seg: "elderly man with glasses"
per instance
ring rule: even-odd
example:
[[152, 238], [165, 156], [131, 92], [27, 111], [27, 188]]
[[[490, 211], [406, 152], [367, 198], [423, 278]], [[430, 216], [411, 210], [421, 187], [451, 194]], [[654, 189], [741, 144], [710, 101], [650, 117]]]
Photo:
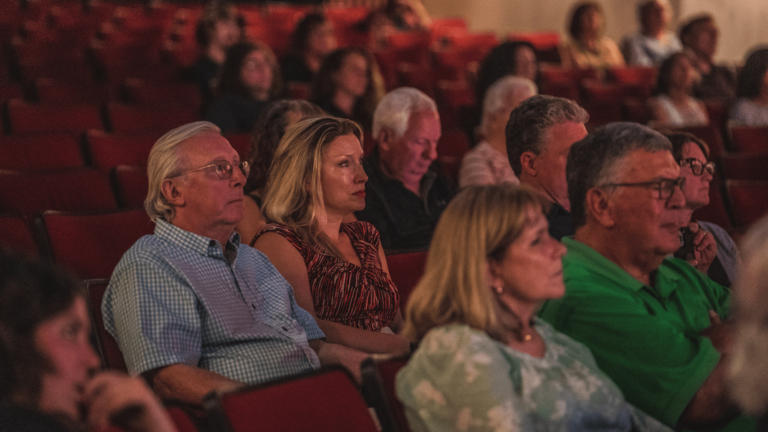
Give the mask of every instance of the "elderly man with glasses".
[[562, 262], [567, 295], [545, 305], [540, 314], [558, 330], [587, 345], [595, 356], [598, 365], [620, 388], [629, 402], [673, 428], [710, 428], [736, 418], [738, 411], [729, 397], [724, 378], [730, 352], [731, 329], [724, 322], [729, 314], [730, 292], [684, 261], [669, 256], [680, 247], [678, 230], [687, 225], [691, 214], [682, 191], [686, 181], [672, 154], [669, 140], [657, 132], [635, 123], [613, 123], [597, 130], [572, 146], [568, 158], [566, 171], [571, 210], [576, 230], [574, 237], [562, 239], [568, 250]]
[[234, 226], [243, 218], [243, 189], [250, 167], [220, 134], [219, 128], [209, 122], [196, 122], [172, 130], [158, 140], [150, 153], [148, 165], [149, 189], [144, 208], [156, 225], [154, 235], [143, 237], [126, 253], [114, 271], [102, 304], [105, 328], [117, 339], [130, 373], [144, 375], [160, 396], [198, 405], [209, 391], [232, 389], [245, 383], [254, 384], [315, 369], [326, 363], [341, 363], [359, 376], [359, 363], [367, 355], [342, 346], [323, 343], [324, 335], [310, 314], [297, 305], [291, 287], [263, 254], [241, 243]]

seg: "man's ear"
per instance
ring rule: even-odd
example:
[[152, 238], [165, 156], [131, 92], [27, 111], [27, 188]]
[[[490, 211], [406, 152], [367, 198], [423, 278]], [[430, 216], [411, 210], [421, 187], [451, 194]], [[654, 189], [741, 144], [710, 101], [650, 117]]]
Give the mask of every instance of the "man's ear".
[[161, 185], [161, 192], [166, 201], [170, 204], [177, 207], [184, 205], [185, 201], [180, 190], [177, 187], [173, 180], [169, 179], [165, 179]]
[[595, 219], [599, 224], [605, 227], [612, 227], [616, 224], [614, 212], [613, 202], [610, 198], [609, 194], [602, 189], [598, 188], [592, 188], [587, 193], [585, 200], [585, 209], [588, 215]]
[[386, 151], [391, 151], [392, 142], [394, 138], [394, 133], [388, 128], [382, 127], [377, 138], [377, 144], [381, 150]]
[[521, 174], [525, 173], [529, 177], [537, 177], [537, 164], [538, 156], [530, 151], [526, 151], [521, 154], [520, 158], [521, 166]]

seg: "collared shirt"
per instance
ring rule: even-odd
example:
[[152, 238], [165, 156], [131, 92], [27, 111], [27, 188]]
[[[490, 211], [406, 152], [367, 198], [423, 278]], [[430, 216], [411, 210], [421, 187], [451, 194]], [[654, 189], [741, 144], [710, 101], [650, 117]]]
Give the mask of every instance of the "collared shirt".
[[219, 242], [181, 229], [161, 220], [156, 220], [155, 235], [144, 236], [125, 254], [117, 266], [104, 296], [102, 307], [105, 327], [117, 340], [131, 373], [140, 373], [168, 365], [181, 363], [202, 368], [245, 383], [257, 383], [318, 368], [319, 360], [307, 341], [325, 337], [312, 316], [296, 304], [292, 288], [262, 253], [246, 245], [240, 245], [239, 234], [233, 233], [223, 251]]
[[511, 167], [508, 158], [493, 147], [486, 141], [482, 141], [471, 150], [465, 154], [461, 162], [459, 173], [459, 186], [462, 187], [473, 185], [496, 184], [506, 182], [518, 185], [520, 182]]
[[549, 224], [549, 232], [552, 237], [559, 241], [566, 236], [571, 236], [575, 234], [575, 230], [573, 220], [570, 212], [560, 205], [554, 202], [553, 201], [546, 216]]
[[540, 312], [541, 317], [552, 324], [556, 329], [587, 345], [591, 350], [601, 370], [614, 380], [630, 403], [673, 428], [686, 406], [718, 363], [720, 355], [707, 337], [699, 333], [710, 326], [709, 310], [713, 310], [725, 320], [729, 310], [730, 290], [715, 283], [683, 260], [667, 257], [652, 277], [654, 286], [647, 286], [631, 276], [617, 265], [590, 247], [570, 238], [563, 238], [568, 251], [562, 261], [567, 294], [563, 298], [548, 301]]
[[406, 249], [428, 246], [437, 222], [443, 211], [455, 194], [455, 189], [448, 179], [433, 164], [421, 180], [419, 196], [407, 189], [402, 182], [387, 175], [382, 171], [377, 148], [364, 161], [363, 166], [368, 178], [366, 185], [365, 209], [355, 213], [359, 220], [371, 223], [380, 233], [383, 249]]

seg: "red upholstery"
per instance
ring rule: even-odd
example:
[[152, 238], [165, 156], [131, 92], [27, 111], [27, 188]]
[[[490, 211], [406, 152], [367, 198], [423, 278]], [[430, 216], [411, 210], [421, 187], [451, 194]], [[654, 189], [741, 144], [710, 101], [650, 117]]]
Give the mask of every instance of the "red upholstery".
[[720, 129], [713, 125], [708, 126], [688, 127], [678, 129], [678, 130], [690, 133], [704, 141], [708, 146], [710, 150], [710, 159], [716, 159], [725, 153], [725, 150]]
[[81, 214], [57, 212], [45, 212], [42, 218], [49, 240], [52, 256], [55, 261], [72, 270], [82, 279], [109, 278], [114, 268], [127, 250], [143, 235], [152, 234], [154, 226], [144, 210], [136, 210], [91, 214]]
[[38, 249], [31, 232], [25, 221], [21, 216], [13, 215], [4, 215], [0, 217], [0, 245], [32, 254], [37, 255]]
[[167, 413], [171, 418], [178, 432], [198, 432], [198, 429], [193, 421], [187, 413], [181, 408], [177, 406], [166, 406]]
[[0, 169], [17, 170], [45, 170], [67, 168], [83, 168], [84, 164], [79, 143], [75, 138], [69, 135], [54, 134], [56, 135], [30, 136], [22, 136], [0, 137]]
[[366, 404], [347, 371], [338, 366], [275, 382], [259, 385], [210, 398], [206, 400], [209, 417], [212, 423], [221, 425], [220, 431], [225, 430], [228, 425], [231, 432], [249, 432], [255, 430], [270, 432], [311, 430], [318, 432], [368, 431], [376, 432], [377, 430]]
[[126, 98], [131, 103], [146, 106], [157, 107], [161, 107], [169, 105], [178, 106], [193, 107], [199, 110], [202, 103], [202, 99], [200, 95], [199, 89], [192, 84], [182, 83], [169, 83], [157, 84], [147, 83], [138, 79], [128, 79], [125, 84]]
[[580, 84], [584, 79], [597, 79], [599, 78], [597, 70], [593, 69], [568, 69], [557, 67], [549, 67], [540, 69], [540, 73], [542, 84], [546, 82], [565, 82], [576, 85]]
[[655, 83], [658, 72], [658, 69], [654, 67], [623, 67], [619, 68], [614, 68], [609, 71], [613, 79], [618, 83], [631, 84]]
[[650, 118], [650, 113], [647, 105], [644, 100], [632, 97], [627, 97], [622, 99], [622, 115], [625, 120], [642, 124], [646, 124]]
[[51, 172], [0, 172], [0, 182], [3, 186], [0, 190], [0, 208], [20, 212], [30, 219], [35, 213], [45, 210], [78, 211], [106, 211], [116, 209], [116, 204], [107, 175], [103, 172], [93, 169], [80, 169], [74, 170]]
[[[403, 63], [398, 66], [397, 71], [397, 78], [399, 85], [417, 88], [429, 96], [435, 98], [435, 85], [437, 77], [432, 68], [427, 65], [420, 65], [408, 63]], [[451, 77], [455, 79], [459, 77]]]
[[310, 100], [310, 85], [302, 82], [288, 81], [287, 86], [290, 99]]
[[182, 109], [180, 108], [171, 109], [165, 108], [148, 108], [131, 106], [113, 103], [108, 106], [108, 115], [112, 131], [115, 133], [146, 133], [155, 131], [166, 132], [179, 126], [199, 120], [199, 114], [196, 107]]
[[41, 134], [64, 133], [82, 133], [90, 129], [103, 129], [101, 115], [98, 107], [94, 105], [82, 104], [32, 104], [19, 100], [10, 100], [8, 104], [8, 113], [10, 121], [11, 130], [13, 134]]
[[612, 83], [607, 83], [593, 79], [584, 79], [581, 83], [581, 88], [584, 95], [584, 100], [589, 102], [600, 103], [608, 102], [615, 103], [621, 101], [624, 96], [624, 88], [620, 84]]
[[734, 151], [754, 153], [768, 153], [768, 127], [752, 127], [731, 125], [730, 130], [731, 144]]
[[514, 32], [508, 34], [508, 39], [512, 41], [526, 41], [530, 43], [538, 50], [543, 50], [559, 46], [560, 36], [558, 32], [524, 32], [518, 33]]
[[150, 150], [156, 141], [161, 136], [160, 132], [152, 134], [130, 135], [111, 134], [101, 131], [88, 131], [87, 136], [87, 141], [93, 164], [98, 168], [109, 169], [119, 165], [125, 165], [146, 166]]
[[86, 294], [90, 304], [90, 313], [93, 329], [98, 344], [99, 352], [103, 363], [106, 368], [128, 372], [123, 355], [119, 348], [117, 342], [112, 336], [104, 327], [103, 318], [101, 311], [101, 306], [103, 295], [110, 281], [103, 279], [101, 280], [89, 280], [85, 281]]
[[400, 296], [400, 309], [404, 312], [407, 301], [413, 289], [417, 285], [423, 274], [427, 257], [427, 251], [418, 251], [416, 252], [386, 254], [387, 264], [389, 269], [390, 277], [397, 288]]
[[252, 134], [248, 133], [242, 134], [231, 134], [224, 136], [229, 142], [232, 147], [236, 150], [241, 160], [248, 160], [250, 147], [251, 144]]
[[727, 179], [736, 180], [763, 180], [768, 181], [768, 153], [764, 154], [734, 154], [722, 155], [720, 159], [724, 170], [724, 175]]
[[768, 182], [764, 181], [728, 180], [726, 183], [730, 197], [737, 226], [747, 226], [752, 224], [768, 213]]
[[383, 361], [375, 362], [381, 378], [384, 389], [391, 408], [399, 427], [402, 432], [411, 432], [409, 427], [402, 402], [397, 398], [395, 386], [395, 378], [398, 371], [407, 364], [408, 359], [401, 357]]
[[39, 100], [44, 103], [74, 103], [97, 104], [103, 103], [116, 98], [113, 89], [107, 86], [101, 84], [78, 82], [80, 83], [64, 82], [49, 78], [38, 78], [35, 82], [36, 93]]
[[25, 96], [22, 88], [20, 84], [7, 82], [0, 82], [0, 101], [3, 101], [11, 99], [21, 99]]
[[126, 208], [143, 208], [144, 201], [147, 196], [148, 190], [148, 179], [146, 165], [142, 166], [118, 166], [113, 169], [112, 173], [115, 184], [116, 194], [121, 207]]

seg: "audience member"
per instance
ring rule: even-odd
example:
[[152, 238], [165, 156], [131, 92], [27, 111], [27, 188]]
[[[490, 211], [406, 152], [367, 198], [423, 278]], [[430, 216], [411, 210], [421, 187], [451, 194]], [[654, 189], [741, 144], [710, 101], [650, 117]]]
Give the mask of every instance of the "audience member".
[[715, 64], [713, 58], [717, 49], [718, 35], [718, 29], [712, 16], [707, 14], [694, 17], [681, 27], [680, 36], [683, 45], [693, 56], [693, 63], [701, 78], [694, 87], [694, 95], [699, 98], [705, 100], [711, 99], [718, 100], [729, 106], [735, 100], [737, 82], [735, 73], [730, 67]]
[[428, 30], [432, 25], [432, 21], [426, 9], [420, 0], [387, 0], [384, 10], [398, 30], [409, 31]]
[[504, 182], [520, 184], [509, 163], [506, 146], [505, 128], [511, 112], [515, 108], [524, 100], [538, 92], [535, 84], [530, 79], [514, 76], [507, 76], [495, 82], [486, 93], [483, 105], [483, 114], [479, 130], [482, 140], [463, 157], [459, 172], [459, 187], [478, 184], [493, 184]]
[[443, 210], [455, 193], [454, 188], [450, 181], [439, 169], [434, 162], [437, 157], [437, 145], [441, 135], [441, 123], [435, 102], [421, 91], [407, 87], [401, 87], [385, 95], [374, 112], [373, 135], [377, 145], [363, 163], [368, 179], [365, 198], [365, 209], [355, 212], [358, 219], [372, 223], [379, 232], [383, 249], [424, 248], [428, 246], [436, 223]]
[[337, 42], [333, 24], [324, 14], [318, 12], [307, 14], [297, 25], [291, 37], [289, 52], [280, 62], [284, 82], [296, 82], [311, 83], [319, 70], [325, 56], [337, 48]]
[[373, 56], [364, 49], [353, 47], [349, 47], [334, 51], [326, 56], [314, 80], [311, 95], [313, 102], [332, 116], [354, 120], [366, 129], [370, 129], [374, 110], [383, 93], [383, 81]]
[[4, 431], [50, 431], [71, 432], [83, 430], [102, 430], [111, 424], [136, 432], [176, 432], [174, 425], [157, 398], [140, 377], [130, 377], [118, 372], [98, 372], [100, 362], [90, 343], [89, 333], [91, 328], [86, 301], [82, 296], [80, 286], [65, 273], [49, 264], [35, 261], [8, 250], [0, 250], [0, 366], [0, 428]]
[[273, 159], [275, 151], [288, 126], [293, 124], [305, 117], [326, 115], [322, 109], [311, 103], [303, 100], [280, 100], [271, 104], [259, 119], [255, 128], [249, 152], [250, 173], [244, 187], [244, 216], [242, 220], [236, 227], [241, 239], [250, 244], [251, 240], [266, 223], [260, 209], [264, 198], [267, 181], [267, 174]]
[[576, 233], [574, 237], [562, 239], [568, 250], [562, 262], [567, 294], [560, 299], [548, 301], [540, 315], [558, 330], [585, 344], [592, 352], [600, 368], [615, 381], [628, 401], [670, 427], [699, 429], [712, 428], [736, 417], [738, 412], [724, 383], [730, 351], [723, 342], [730, 337], [730, 327], [721, 323], [729, 314], [730, 291], [714, 282], [684, 261], [668, 256], [680, 247], [678, 230], [688, 224], [690, 213], [681, 190], [684, 180], [672, 155], [670, 142], [661, 134], [637, 123], [613, 123], [594, 131], [571, 147], [567, 167], [568, 188]]
[[323, 341], [324, 335], [311, 315], [297, 305], [291, 287], [263, 254], [242, 243], [234, 228], [243, 216], [243, 188], [249, 169], [247, 162], [240, 162], [237, 153], [220, 134], [216, 126], [207, 122], [195, 122], [172, 130], [159, 139], [150, 152], [148, 165], [149, 191], [144, 205], [156, 226], [154, 235], [143, 236], [124, 256], [115, 269], [102, 304], [105, 328], [117, 339], [130, 373], [144, 375], [160, 396], [199, 405], [204, 395], [214, 390], [232, 389], [244, 383], [258, 383], [315, 369], [324, 363], [341, 362], [359, 377], [359, 364], [365, 354]]
[[217, 90], [218, 95], [211, 105], [207, 110], [205, 119], [217, 125], [224, 134], [251, 132], [258, 118], [268, 105], [268, 101], [278, 96], [282, 90], [282, 82], [278, 65], [274, 54], [268, 46], [259, 42], [243, 42], [234, 46], [227, 51], [227, 58], [222, 68], [219, 84]]
[[391, 19], [383, 9], [377, 9], [371, 11], [364, 20], [356, 23], [353, 28], [360, 34], [366, 35], [368, 43], [368, 49], [375, 51], [384, 50], [388, 48], [389, 44], [389, 36], [396, 32], [395, 26]]
[[506, 147], [510, 165], [521, 183], [530, 186], [550, 203], [547, 215], [550, 235], [558, 240], [565, 236], [574, 235], [574, 226], [571, 217], [568, 191], [565, 172], [566, 162], [571, 145], [587, 135], [585, 124], [589, 119], [588, 113], [574, 102], [567, 99], [541, 95], [528, 98], [512, 111], [506, 126]]
[[738, 77], [737, 100], [732, 109], [730, 119], [736, 123], [749, 126], [768, 126], [768, 48], [762, 48], [754, 51], [749, 55]]
[[598, 69], [603, 70], [613, 67], [625, 66], [625, 61], [616, 43], [611, 39], [603, 35], [605, 24], [605, 14], [599, 3], [593, 2], [578, 3], [572, 15], [569, 28], [569, 32], [571, 36], [571, 41], [560, 46], [560, 54], [563, 68]]
[[[685, 237], [686, 243], [674, 255], [680, 258], [691, 259], [686, 256], [691, 252], [693, 261], [688, 260], [693, 266], [704, 272], [714, 281], [728, 288], [735, 279], [737, 267], [740, 260], [738, 249], [734, 241], [723, 228], [711, 222], [693, 221], [687, 226], [693, 237], [689, 243]], [[715, 162], [708, 162], [709, 154], [709, 148], [702, 140], [686, 132], [665, 134], [672, 144], [672, 155], [681, 167], [680, 174], [685, 180], [682, 190], [686, 200], [686, 205], [692, 212], [708, 204], [710, 186], [715, 170]]]
[[424, 275], [408, 301], [405, 335], [421, 344], [407, 364], [397, 375], [396, 391], [404, 406], [412, 431], [535, 431], [565, 430], [672, 431], [626, 403], [618, 387], [600, 370], [586, 347], [554, 329], [534, 316], [544, 300], [564, 295], [561, 259], [565, 253], [565, 246], [548, 235], [541, 199], [535, 192], [525, 187], [516, 188], [510, 185], [471, 186], [461, 192], [447, 208], [439, 222], [430, 248]]
[[672, 55], [663, 62], [659, 68], [657, 79], [656, 95], [648, 100], [648, 104], [652, 118], [649, 123], [655, 127], [686, 127], [707, 125], [709, 121], [706, 109], [702, 101], [691, 96], [693, 88], [699, 77], [692, 64], [690, 56], [685, 52], [680, 52]]
[[768, 330], [765, 325], [768, 321], [768, 257], [768, 218], [764, 218], [750, 229], [741, 244], [746, 260], [740, 267], [740, 274], [734, 291], [736, 327], [734, 341], [733, 360], [729, 378], [734, 397], [745, 412], [760, 419], [757, 431], [763, 432], [768, 429], [768, 365], [764, 360], [768, 351]]
[[226, 58], [226, 51], [240, 40], [242, 32], [237, 20], [238, 14], [234, 5], [228, 2], [217, 0], [212, 0], [205, 4], [202, 16], [196, 31], [196, 40], [202, 51], [199, 58], [190, 66], [182, 72], [182, 77], [187, 80], [195, 82], [198, 86], [205, 106], [211, 101], [219, 72]]
[[367, 177], [362, 167], [363, 153], [361, 144], [362, 132], [358, 124], [344, 119], [326, 117], [303, 119], [288, 129], [277, 150], [271, 167], [263, 209], [268, 224], [254, 238], [252, 245], [264, 253], [292, 286], [297, 304], [314, 316], [329, 341], [371, 353], [408, 353], [409, 345], [405, 339], [392, 333], [400, 330], [402, 319], [399, 310], [399, 294], [389, 275], [385, 257], [376, 229], [367, 222], [343, 223], [343, 219], [365, 207], [365, 184]]
[[671, 55], [682, 50], [682, 45], [676, 35], [667, 29], [671, 16], [671, 9], [668, 0], [641, 0], [638, 4], [638, 16], [641, 27], [640, 31], [625, 38], [622, 45], [622, 51], [628, 65], [649, 67], [658, 66]]

